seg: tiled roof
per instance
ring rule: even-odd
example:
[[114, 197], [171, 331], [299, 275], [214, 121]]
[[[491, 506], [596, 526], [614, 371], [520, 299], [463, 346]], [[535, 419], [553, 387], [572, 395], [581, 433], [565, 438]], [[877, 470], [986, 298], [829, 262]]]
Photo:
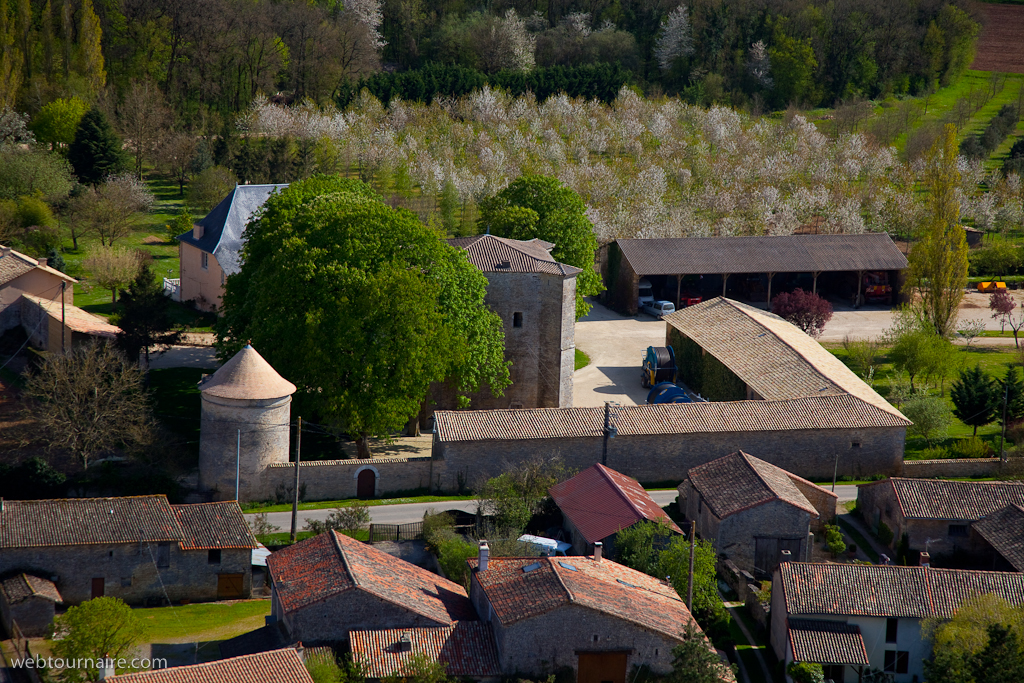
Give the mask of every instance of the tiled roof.
[[822, 620], [788, 619], [789, 640], [794, 661], [838, 665], [865, 665], [869, 664], [865, 646], [859, 626], [843, 622]]
[[1019, 505], [1010, 505], [986, 516], [973, 524], [973, 528], [1006, 560], [1018, 571], [1024, 572], [1024, 508]]
[[968, 482], [894, 477], [883, 481], [860, 485], [860, 487], [875, 486], [892, 487], [904, 518], [909, 519], [977, 520], [1008, 505], [1024, 505], [1024, 482]]
[[62, 307], [59, 299], [51, 300], [31, 295], [25, 293], [24, 298], [39, 307], [49, 316], [59, 322], [63, 321], [67, 328], [75, 332], [113, 340], [121, 330], [118, 326], [111, 324], [105, 319], [91, 314], [82, 309], [70, 304], [66, 304]]
[[246, 225], [252, 217], [263, 205], [274, 191], [280, 191], [288, 187], [288, 184], [238, 185], [212, 210], [196, 224], [203, 226], [203, 236], [196, 240], [191, 231], [178, 236], [178, 240], [196, 247], [215, 256], [219, 265], [227, 275], [236, 274], [240, 268], [239, 252], [244, 244], [243, 235]]
[[[680, 639], [685, 626], [692, 618], [684, 603], [671, 586], [649, 576], [606, 559], [596, 561], [591, 557], [568, 557], [516, 558], [490, 558], [486, 572], [477, 572], [478, 561], [474, 557], [468, 561], [481, 588], [497, 617], [504, 626], [534, 617], [566, 605], [578, 605], [657, 632], [674, 639]], [[539, 565], [530, 571], [523, 570], [534, 565]]]
[[907, 260], [886, 233], [864, 233], [857, 234], [727, 237], [638, 239], [617, 239], [617, 244], [635, 272], [640, 276], [649, 275], [774, 273], [798, 273], [870, 270], [901, 270], [907, 268]]
[[665, 321], [716, 358], [760, 396], [770, 401], [812, 396], [850, 395], [892, 415], [904, 425], [911, 424], [904, 416], [819, 343], [794, 325], [771, 313], [724, 297], [718, 297], [664, 316]]
[[[391, 676], [400, 676], [408, 671], [408, 665], [414, 655], [422, 655], [433, 661], [445, 664], [445, 673], [451, 677], [495, 677], [502, 676], [494, 639], [490, 625], [479, 621], [465, 622], [460, 621], [445, 627], [426, 627], [406, 629], [371, 630], [353, 630], [349, 632], [350, 646], [353, 660], [362, 666], [362, 673], [366, 678], [381, 679]], [[403, 636], [408, 636], [412, 649], [403, 651], [400, 647]]]
[[286, 648], [278, 650], [225, 659], [207, 663], [174, 667], [144, 672], [124, 674], [107, 679], [121, 683], [314, 683], [296, 649]]
[[583, 271], [579, 268], [557, 262], [551, 256], [549, 252], [554, 245], [538, 239], [523, 241], [499, 237], [488, 234], [469, 237], [448, 239], [449, 244], [466, 251], [469, 261], [483, 272], [538, 273], [573, 276]]
[[270, 554], [267, 562], [282, 608], [288, 613], [349, 590], [361, 590], [443, 625], [449, 625], [457, 620], [476, 620], [475, 611], [462, 587], [437, 575], [342, 534], [332, 531]]
[[236, 501], [227, 501], [201, 504], [173, 505], [172, 509], [182, 529], [183, 537], [181, 544], [182, 549], [188, 550], [240, 548], [256, 549], [257, 543]]
[[550, 488], [549, 493], [562, 512], [566, 515], [589, 543], [593, 543], [609, 536], [644, 519], [655, 521], [662, 520], [675, 532], [683, 533], [678, 527], [635, 480], [600, 464], [596, 464], [571, 478]]
[[8, 604], [16, 604], [34, 596], [40, 596], [56, 603], [63, 602], [63, 598], [52, 581], [32, 575], [22, 573], [4, 580], [0, 585], [0, 589], [5, 594]]
[[0, 287], [33, 270], [39, 269], [70, 283], [75, 283], [77, 280], [53, 268], [39, 264], [39, 260], [12, 249], [6, 252], [0, 251]]
[[252, 346], [247, 344], [212, 375], [203, 380], [199, 386], [201, 392], [208, 395], [231, 399], [242, 400], [275, 399], [289, 396], [296, 391], [295, 385], [281, 377], [274, 369]]
[[793, 483], [787, 471], [743, 452], [739, 451], [690, 469], [687, 475], [695, 489], [700, 493], [705, 502], [719, 519], [773, 500], [781, 500], [817, 516], [816, 509]]
[[994, 593], [1013, 604], [1024, 604], [1024, 574], [1013, 572], [987, 572], [968, 570], [894, 566], [821, 563], [783, 563], [780, 568], [786, 610], [789, 615], [825, 615], [918, 618], [936, 617], [951, 618], [965, 600], [979, 594]]
[[[618, 409], [614, 420], [620, 436], [726, 432], [849, 429], [880, 427], [905, 427], [909, 421], [891, 412], [883, 410], [848, 395], [806, 397], [776, 401], [696, 402], [692, 403], [625, 406]], [[435, 413], [435, 430], [441, 442], [603, 437], [604, 408], [551, 408], [462, 411], [439, 411]]]
[[164, 495], [130, 497], [3, 501], [0, 507], [0, 548], [40, 547], [74, 545], [137, 543], [141, 541], [181, 541], [182, 534], [172, 509]]

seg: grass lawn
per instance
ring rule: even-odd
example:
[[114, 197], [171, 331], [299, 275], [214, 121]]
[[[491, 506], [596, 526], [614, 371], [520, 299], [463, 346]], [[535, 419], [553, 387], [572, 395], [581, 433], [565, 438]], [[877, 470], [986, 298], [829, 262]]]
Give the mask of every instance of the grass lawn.
[[[760, 651], [762, 656], [766, 657], [766, 663], [771, 667], [771, 662], [767, 660], [768, 650], [767, 644], [761, 641], [755, 622], [746, 614], [746, 606], [741, 606], [730, 612], [734, 618], [730, 620], [729, 627], [730, 635], [735, 642], [735, 649], [738, 656], [742, 661], [747, 674], [751, 683], [772, 683], [765, 679], [763, 670], [757, 658], [756, 652]], [[743, 621], [744, 625], [755, 639], [756, 645], [749, 644], [737, 622], [737, 618]]]
[[[368, 506], [393, 505], [399, 504], [443, 502], [472, 500], [476, 497], [471, 495], [457, 496], [445, 496], [424, 495], [418, 496], [366, 500], [352, 499], [306, 502], [300, 502], [299, 510], [307, 510], [330, 509], [361, 504]], [[287, 512], [292, 510], [292, 504], [272, 504], [256, 502], [242, 503], [242, 510], [247, 513], [276, 512]]]
[[240, 601], [206, 603], [154, 608], [137, 608], [135, 613], [145, 627], [147, 642], [178, 643], [227, 639], [264, 626], [264, 616], [270, 613], [271, 605], [270, 600], [244, 600]]
[[588, 355], [579, 349], [575, 349], [575, 370], [579, 370], [584, 367], [590, 364], [590, 359]]
[[[261, 535], [257, 536], [257, 540], [267, 546], [278, 546], [290, 544], [290, 531], [289, 531]], [[369, 542], [369, 529], [362, 529], [354, 532], [341, 532], [350, 537], [363, 542]], [[315, 535], [312, 531], [299, 531], [296, 537], [298, 542], [311, 538]], [[301, 524], [301, 515], [300, 517], [300, 526]]]

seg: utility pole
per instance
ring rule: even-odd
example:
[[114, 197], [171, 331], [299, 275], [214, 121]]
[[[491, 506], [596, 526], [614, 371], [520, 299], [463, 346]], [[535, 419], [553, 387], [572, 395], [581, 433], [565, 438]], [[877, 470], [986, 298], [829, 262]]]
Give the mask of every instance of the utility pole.
[[301, 441], [302, 419], [300, 415], [298, 422], [296, 440], [296, 453], [294, 479], [294, 492], [290, 540], [293, 545], [297, 539], [297, 519], [299, 496], [300, 466], [301, 456]]
[[235, 497], [236, 503], [239, 499], [239, 486], [240, 464], [240, 428], [237, 433], [236, 452], [236, 484]]
[[1002, 415], [1002, 424], [1000, 446], [1000, 461], [1005, 463], [1005, 452], [1004, 447], [1005, 435], [1006, 419], [1008, 399], [1009, 381], [1009, 374], [1004, 382], [1005, 385], [1004, 390], [1004, 403]]
[[695, 544], [696, 524], [695, 520], [691, 521], [690, 542], [689, 573], [687, 604], [687, 609], [692, 613], [693, 590], [694, 578]]
[[66, 338], [67, 334], [66, 319], [65, 296], [66, 287], [67, 283], [66, 280], [62, 280], [61, 287], [62, 331], [62, 354], [66, 354]]
[[835, 458], [834, 469], [834, 473], [832, 485], [832, 491], [834, 494], [836, 484], [838, 461], [839, 454], [836, 451]]

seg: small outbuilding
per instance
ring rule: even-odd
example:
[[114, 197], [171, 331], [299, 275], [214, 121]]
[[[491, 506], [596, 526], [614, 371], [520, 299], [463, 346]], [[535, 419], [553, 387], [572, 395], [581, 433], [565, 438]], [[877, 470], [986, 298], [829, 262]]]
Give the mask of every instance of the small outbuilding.
[[998, 571], [1013, 571], [1024, 572], [1024, 505], [1009, 505], [979, 520], [972, 525], [972, 547], [979, 548], [979, 553], [987, 568]]
[[688, 478], [679, 487], [679, 501], [688, 519], [696, 522], [698, 534], [703, 538], [712, 541], [718, 552], [724, 554], [739, 567], [768, 577], [777, 565], [782, 551], [790, 551], [792, 560], [803, 559], [809, 548], [811, 529], [818, 529], [835, 516], [837, 495], [743, 451], [739, 451], [688, 470]]
[[350, 630], [350, 646], [353, 662], [360, 666], [362, 675], [370, 681], [406, 676], [416, 656], [444, 665], [446, 674], [459, 680], [496, 681], [502, 676], [493, 634], [490, 625], [479, 621], [461, 621], [445, 627], [421, 627], [408, 629]]
[[13, 636], [16, 628], [22, 638], [47, 637], [55, 614], [56, 604], [64, 601], [52, 580], [24, 573], [20, 573], [0, 582], [0, 609], [4, 630]]
[[563, 515], [564, 526], [576, 554], [582, 555], [593, 552], [595, 542], [601, 542], [608, 557], [613, 557], [615, 534], [644, 520], [664, 523], [672, 532], [683, 533], [680, 529], [656, 503], [636, 480], [598, 463], [569, 479], [550, 488], [549, 493]]

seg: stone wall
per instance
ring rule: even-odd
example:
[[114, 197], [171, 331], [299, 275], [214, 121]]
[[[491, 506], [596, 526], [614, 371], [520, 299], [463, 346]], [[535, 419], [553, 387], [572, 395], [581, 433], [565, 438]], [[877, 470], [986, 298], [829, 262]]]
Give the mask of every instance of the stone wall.
[[[357, 497], [357, 482], [360, 471], [368, 469], [375, 473], [376, 480], [375, 495], [380, 497], [397, 492], [430, 487], [433, 461], [429, 455], [394, 458], [374, 458], [359, 460], [336, 460], [308, 461], [300, 463], [300, 494], [305, 485], [304, 500], [329, 500]], [[282, 497], [287, 501], [292, 500], [294, 488], [294, 463], [271, 463], [264, 472], [258, 500], [276, 500]]]
[[16, 622], [22, 634], [27, 638], [40, 637], [46, 637], [55, 614], [55, 605], [51, 600], [38, 596], [31, 596], [12, 605], [8, 603], [6, 596], [0, 589], [0, 615], [4, 629], [7, 634], [13, 634], [12, 621]]
[[167, 567], [157, 567], [160, 551], [159, 542], [144, 543], [5, 549], [0, 556], [0, 575], [22, 571], [46, 578], [57, 577], [54, 582], [66, 604], [77, 604], [92, 598], [92, 579], [104, 579], [104, 595], [119, 598], [130, 604], [141, 604], [151, 600], [172, 600], [208, 601], [217, 600], [218, 574], [243, 574], [243, 597], [248, 597], [251, 590], [251, 549], [223, 549], [220, 564], [208, 564], [208, 550], [183, 551], [176, 542], [168, 542], [169, 563]]
[[[901, 473], [905, 432], [904, 428], [874, 428], [851, 430], [810, 430], [763, 432], [752, 431], [632, 436], [622, 436], [609, 440], [607, 466], [645, 483], [683, 480], [691, 468], [731, 453], [742, 450], [804, 478], [824, 480], [832, 477], [837, 455], [839, 475], [858, 477], [880, 474], [890, 475]], [[497, 475], [516, 463], [535, 458], [560, 458], [571, 468], [582, 470], [602, 460], [602, 437], [493, 441], [441, 442], [435, 439], [434, 457], [444, 463], [435, 463], [432, 481], [436, 490], [453, 491], [460, 480], [470, 486]]]
[[903, 464], [902, 476], [912, 478], [950, 478], [969, 477], [974, 478], [1003, 476], [1003, 469], [1010, 470], [1014, 468], [1002, 466], [999, 458], [977, 458], [971, 459], [906, 460]]
[[790, 479], [818, 512], [818, 517], [812, 517], [810, 521], [811, 530], [816, 532], [820, 531], [836, 517], [837, 495], [826, 489], [794, 475], [790, 475]]
[[599, 248], [600, 269], [602, 280], [606, 288], [600, 295], [601, 302], [608, 307], [625, 315], [636, 315], [638, 311], [638, 285], [640, 277], [634, 271], [631, 265], [622, 253], [617, 243], [612, 242]]

